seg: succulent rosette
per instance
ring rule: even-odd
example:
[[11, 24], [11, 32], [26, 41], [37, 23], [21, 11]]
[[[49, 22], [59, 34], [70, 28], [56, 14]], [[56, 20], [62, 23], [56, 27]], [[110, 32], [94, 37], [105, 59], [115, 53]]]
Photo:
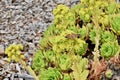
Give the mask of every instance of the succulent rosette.
[[63, 18], [64, 20], [67, 14], [70, 16], [72, 15], [67, 13], [71, 10], [66, 6], [64, 5], [58, 5], [58, 7], [57, 8], [53, 10], [53, 14], [55, 15], [54, 23], [58, 24], [63, 21]]
[[109, 58], [114, 56], [115, 54], [116, 56], [117, 51], [118, 53], [119, 47], [118, 43], [114, 41], [115, 42], [107, 42], [102, 44], [100, 49], [101, 55], [102, 57]]
[[36, 72], [38, 70], [39, 71], [46, 66], [46, 64], [44, 60], [45, 57], [44, 56], [42, 52], [42, 50], [41, 52], [40, 50], [36, 52], [34, 57], [36, 58], [33, 58], [33, 62], [32, 66]]
[[88, 77], [89, 71], [87, 69], [88, 60], [85, 58], [83, 58], [79, 56], [74, 56], [73, 59], [73, 64], [71, 68], [73, 71], [73, 75], [75, 79], [76, 80], [87, 80], [87, 75]]
[[113, 74], [112, 70], [108, 69], [105, 73], [105, 74], [107, 78], [111, 78], [113, 75]]
[[7, 49], [6, 47], [5, 54], [9, 55], [8, 56], [8, 61], [12, 61], [11, 60], [15, 61], [19, 61], [19, 60], [24, 58], [24, 56], [25, 55], [21, 54], [21, 50], [23, 50], [23, 46], [20, 44], [11, 44], [10, 47], [9, 45]]
[[46, 52], [45, 50], [44, 55], [50, 62], [55, 61], [55, 55], [54, 51], [50, 50], [47, 51]]
[[85, 55], [85, 54], [87, 50], [88, 44], [84, 41], [80, 39], [77, 39], [76, 41], [76, 45], [74, 46], [75, 52], [76, 53], [80, 55]]
[[71, 65], [71, 58], [66, 54], [64, 54], [60, 56], [59, 59], [59, 65], [62, 70], [65, 70], [70, 69]]
[[115, 41], [116, 39], [115, 35], [111, 32], [109, 31], [105, 31], [102, 35], [102, 42]]

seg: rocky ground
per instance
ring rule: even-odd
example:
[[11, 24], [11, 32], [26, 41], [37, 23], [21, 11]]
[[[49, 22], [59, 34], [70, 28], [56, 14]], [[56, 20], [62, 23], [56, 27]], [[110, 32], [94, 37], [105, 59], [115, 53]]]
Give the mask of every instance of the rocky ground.
[[[30, 53], [35, 53], [36, 50], [38, 45], [39, 45], [39, 42], [42, 37], [42, 32], [46, 30], [47, 28], [52, 22], [54, 18], [53, 13], [52, 15], [52, 10], [59, 4], [64, 4], [70, 7], [71, 7], [79, 2], [81, 0], [0, 0], [0, 80], [18, 80], [18, 79], [15, 79], [15, 77], [19, 77], [19, 80], [23, 80], [24, 77], [24, 80], [34, 80], [32, 76], [28, 75], [28, 74], [20, 64], [16, 63], [10, 63], [6, 62], [6, 58], [7, 59], [4, 55], [4, 51], [6, 47], [8, 47], [9, 44], [16, 43], [21, 43], [25, 47], [24, 50], [27, 56]], [[29, 63], [31, 60], [31, 58], [29, 58]]]

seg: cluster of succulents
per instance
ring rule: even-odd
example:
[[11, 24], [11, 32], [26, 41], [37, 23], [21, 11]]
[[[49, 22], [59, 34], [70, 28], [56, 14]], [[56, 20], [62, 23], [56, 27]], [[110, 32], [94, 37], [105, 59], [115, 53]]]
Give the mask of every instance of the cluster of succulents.
[[22, 52], [23, 48], [24, 48], [22, 44], [11, 44], [6, 48], [5, 53], [5, 55], [6, 53], [8, 57], [8, 61], [11, 62], [12, 61], [17, 62], [21, 64], [22, 64], [23, 67], [33, 76], [35, 76], [33, 77], [37, 80], [39, 80], [35, 73], [30, 66], [26, 65], [26, 62], [24, 60], [25, 58], [23, 53], [22, 55]]
[[[87, 58], [81, 58], [89, 53], [86, 51], [90, 50], [88, 46], [91, 44], [98, 44], [97, 47], [99, 54], [102, 58], [106, 58], [108, 60], [117, 54], [119, 50], [119, 44], [118, 46], [117, 36], [120, 35], [119, 22], [120, 24], [120, 18], [118, 17], [120, 13], [120, 8], [119, 4], [114, 1], [108, 0], [81, 0], [81, 3], [76, 5], [70, 9], [70, 8], [64, 5], [58, 5], [58, 7], [57, 8], [53, 10], [54, 17], [55, 17], [52, 25], [48, 27], [48, 29], [44, 32], [44, 36], [42, 40], [40, 42], [40, 47], [39, 51], [35, 54], [33, 61], [33, 68], [37, 71], [38, 71], [40, 76], [39, 79], [46, 80], [50, 80], [48, 79], [55, 80], [59, 80], [64, 78], [64, 80], [74, 80], [72, 79], [79, 80], [86, 80], [88, 76], [89, 72], [89, 70], [87, 70], [88, 60]], [[60, 73], [57, 75], [52, 73], [56, 73], [53, 71], [49, 72], [49, 68], [57, 70]], [[44, 78], [47, 72], [48, 73], [54, 74], [52, 75], [46, 75], [49, 77]], [[92, 43], [87, 42], [87, 41], [91, 41]], [[95, 50], [94, 48], [96, 47], [93, 47], [94, 51]], [[43, 71], [41, 70], [45, 70], [45, 72]], [[67, 76], [67, 77], [64, 76], [68, 75]]]
[[[103, 59], [109, 60], [110, 58], [116, 56], [114, 55], [119, 54], [120, 49], [119, 42], [117, 38], [120, 34], [120, 24], [119, 26], [120, 20], [120, 8], [119, 3], [117, 3], [113, 0], [81, 0], [81, 3], [76, 5], [70, 9], [70, 8], [64, 5], [58, 5], [58, 7], [57, 8], [53, 10], [54, 17], [54, 21], [53, 22], [43, 34], [43, 38], [40, 42], [40, 48], [34, 55], [32, 68], [36, 71], [38, 72], [39, 80], [87, 80], [88, 76], [90, 72], [88, 69], [88, 58], [89, 52], [94, 53], [91, 55], [95, 56], [90, 60], [92, 60], [95, 66], [93, 66], [94, 70], [98, 71], [102, 69], [103, 68], [97, 68], [96, 65], [98, 66], [101, 65], [99, 58], [100, 57]], [[19, 51], [24, 48], [17, 44], [15, 48], [14, 46], [16, 45], [12, 45], [6, 49], [6, 53], [10, 59], [16, 60], [16, 57], [20, 56]], [[89, 45], [96, 45], [91, 49]], [[105, 74], [109, 76], [109, 72]], [[92, 73], [95, 74], [95, 73], [96, 72]]]
[[21, 54], [21, 50], [23, 50], [23, 45], [19, 44], [13, 44], [11, 45], [7, 48], [6, 48], [5, 52], [8, 56], [8, 61], [13, 61], [11, 60], [16, 61], [18, 62], [19, 60], [24, 58], [24, 56], [25, 55]]

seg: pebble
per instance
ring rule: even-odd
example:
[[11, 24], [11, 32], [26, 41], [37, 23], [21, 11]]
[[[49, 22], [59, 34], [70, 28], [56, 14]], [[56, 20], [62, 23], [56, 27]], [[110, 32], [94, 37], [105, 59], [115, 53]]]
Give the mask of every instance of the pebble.
[[60, 4], [64, 4], [65, 2], [65, 0], [58, 0], [58, 2], [56, 3]]
[[25, 0], [25, 2], [30, 3], [34, 0]]
[[112, 80], [120, 80], [120, 76], [115, 76], [117, 75], [113, 76]]
[[8, 33], [4, 30], [0, 30], [0, 34], [5, 34]]
[[0, 45], [0, 54], [3, 53], [4, 53], [4, 46], [2, 45]]

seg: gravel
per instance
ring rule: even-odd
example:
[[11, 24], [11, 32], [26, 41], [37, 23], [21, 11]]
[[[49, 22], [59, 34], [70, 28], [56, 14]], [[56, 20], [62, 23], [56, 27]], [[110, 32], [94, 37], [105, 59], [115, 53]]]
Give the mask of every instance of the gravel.
[[53, 13], [52, 15], [52, 10], [59, 4], [64, 4], [70, 7], [71, 7], [79, 2], [79, 0], [0, 0], [0, 49], [1, 47], [1, 46], [5, 48], [10, 44], [15, 43], [20, 43], [24, 45], [25, 47], [25, 51], [28, 52], [34, 52], [36, 51], [36, 47], [39, 45], [39, 41], [40, 41], [42, 37], [41, 37], [43, 30], [44, 32], [47, 28], [52, 22], [54, 18]]

